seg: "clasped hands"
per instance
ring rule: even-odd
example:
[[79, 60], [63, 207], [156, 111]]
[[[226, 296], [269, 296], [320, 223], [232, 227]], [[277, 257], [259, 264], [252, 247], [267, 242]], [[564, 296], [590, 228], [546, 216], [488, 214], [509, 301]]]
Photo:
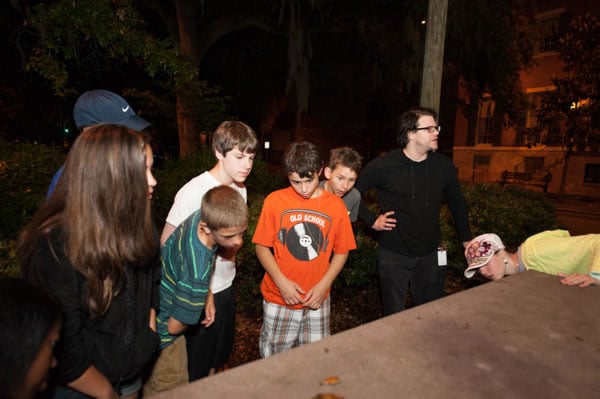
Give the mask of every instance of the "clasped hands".
[[327, 290], [328, 287], [323, 287], [319, 282], [308, 291], [303, 290], [298, 284], [293, 281], [286, 278], [285, 281], [280, 282], [278, 285], [281, 295], [285, 303], [291, 306], [300, 304], [304, 307], [312, 309], [319, 309], [324, 301]]

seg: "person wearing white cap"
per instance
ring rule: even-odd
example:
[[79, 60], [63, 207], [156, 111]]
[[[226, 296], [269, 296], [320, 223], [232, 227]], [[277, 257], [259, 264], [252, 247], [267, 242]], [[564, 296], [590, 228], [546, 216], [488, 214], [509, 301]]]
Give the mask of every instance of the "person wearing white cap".
[[[103, 123], [111, 123], [129, 128], [137, 132], [141, 132], [151, 126], [151, 123], [136, 115], [132, 107], [119, 95], [107, 90], [92, 90], [84, 93], [78, 98], [74, 106], [73, 113], [74, 121], [77, 128], [82, 131], [91, 126]], [[64, 169], [64, 164], [55, 174], [50, 184], [47, 194], [47, 199], [52, 194]]]
[[485, 277], [491, 280], [498, 280], [506, 276], [528, 270], [532, 270], [560, 276], [562, 284], [584, 287], [592, 285], [600, 285], [600, 234], [592, 234], [573, 236], [566, 230], [550, 230], [533, 235], [524, 241], [515, 252], [508, 251], [499, 236], [492, 233], [488, 233], [477, 236], [467, 245], [464, 253], [468, 264], [464, 274], [466, 278], [471, 278], [477, 271]]

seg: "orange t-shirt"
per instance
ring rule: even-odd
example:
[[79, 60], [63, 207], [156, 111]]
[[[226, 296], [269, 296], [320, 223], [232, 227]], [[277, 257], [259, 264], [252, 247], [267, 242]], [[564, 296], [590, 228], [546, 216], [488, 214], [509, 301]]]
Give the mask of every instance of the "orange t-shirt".
[[[329, 266], [332, 253], [344, 254], [356, 248], [354, 235], [346, 207], [342, 199], [324, 190], [318, 198], [305, 199], [299, 196], [291, 186], [269, 194], [265, 199], [252, 241], [257, 244], [272, 248], [276, 262], [284, 275], [306, 291], [310, 290], [322, 278]], [[265, 273], [261, 286], [262, 295], [266, 301], [289, 307], [283, 300], [279, 290], [269, 274]], [[303, 305], [296, 305], [291, 308], [301, 309]]]

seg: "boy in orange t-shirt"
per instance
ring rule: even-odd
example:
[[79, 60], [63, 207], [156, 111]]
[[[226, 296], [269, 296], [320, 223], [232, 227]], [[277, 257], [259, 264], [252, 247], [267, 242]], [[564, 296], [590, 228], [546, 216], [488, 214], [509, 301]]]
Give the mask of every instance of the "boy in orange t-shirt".
[[312, 143], [292, 143], [284, 155], [283, 166], [290, 182], [290, 187], [273, 192], [266, 197], [253, 238], [257, 256], [266, 272], [261, 285], [263, 297], [263, 322], [259, 344], [261, 356], [268, 357], [296, 346], [317, 341], [330, 334], [330, 302], [329, 293], [332, 283], [343, 267], [350, 251], [356, 248], [354, 236], [346, 207], [341, 199], [319, 187], [319, 175], [323, 164], [318, 151]]

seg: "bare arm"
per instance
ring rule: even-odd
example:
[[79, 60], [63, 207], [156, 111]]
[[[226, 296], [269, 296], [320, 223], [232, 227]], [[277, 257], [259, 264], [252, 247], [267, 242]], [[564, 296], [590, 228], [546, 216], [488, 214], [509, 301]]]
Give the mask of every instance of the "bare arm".
[[105, 376], [94, 366], [90, 366], [84, 373], [75, 380], [66, 385], [71, 388], [89, 396], [100, 399], [119, 399], [119, 395], [114, 390], [111, 384]]
[[171, 223], [166, 222], [161, 235], [160, 239], [160, 243], [161, 247], [167, 240], [169, 236], [173, 233], [176, 228], [177, 227], [170, 224]]
[[152, 331], [156, 332], [156, 310], [153, 308], [150, 309], [149, 327]]
[[174, 336], [181, 335], [188, 327], [188, 325], [183, 323], [176, 319], [172, 317], [169, 317], [167, 324], [167, 329], [169, 334]]
[[302, 302], [304, 306], [314, 309], [316, 309], [320, 307], [325, 299], [327, 290], [330, 288], [333, 282], [342, 269], [348, 257], [348, 253], [343, 254], [333, 254], [329, 267], [319, 282], [309, 290], [303, 302]]
[[273, 280], [279, 289], [282, 297], [286, 304], [291, 305], [295, 305], [301, 303], [303, 300], [303, 296], [305, 293], [299, 285], [293, 281], [288, 279], [281, 271], [269, 247], [258, 244], [256, 244], [256, 255], [265, 270]]
[[214, 323], [216, 316], [216, 310], [214, 302], [214, 296], [210, 289], [206, 298], [204, 312], [206, 317], [200, 323], [206, 327], [210, 326]]

